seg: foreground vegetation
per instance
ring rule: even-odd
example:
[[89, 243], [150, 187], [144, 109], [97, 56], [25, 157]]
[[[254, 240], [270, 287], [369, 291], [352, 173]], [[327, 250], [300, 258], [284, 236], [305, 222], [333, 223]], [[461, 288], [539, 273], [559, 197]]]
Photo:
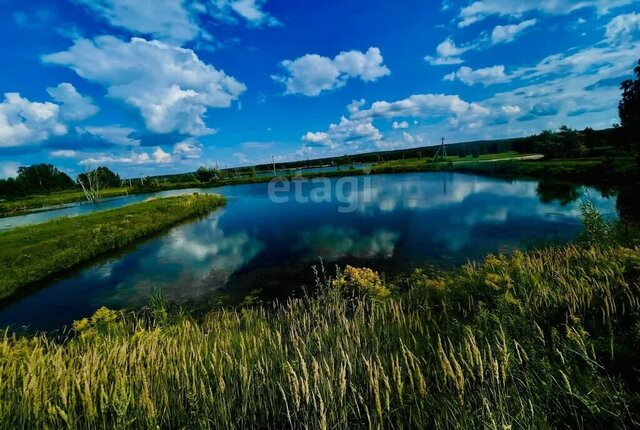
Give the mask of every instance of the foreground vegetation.
[[281, 305], [214, 311], [196, 319], [155, 299], [148, 309], [132, 315], [104, 309], [75, 324], [68, 335], [21, 337], [6, 334], [0, 342], [0, 422], [4, 428], [164, 428], [482, 428], [632, 428], [640, 425], [640, 401], [637, 365], [640, 361], [640, 249], [628, 242], [621, 243], [615, 229], [603, 223], [589, 207], [585, 215], [586, 231], [578, 244], [505, 256], [488, 256], [482, 264], [470, 264], [455, 272], [429, 275], [419, 270], [401, 281], [384, 281], [374, 271], [349, 267], [331, 279], [321, 270], [318, 276], [318, 294]]
[[10, 295], [20, 288], [108, 252], [124, 246], [136, 240], [161, 231], [180, 222], [203, 215], [224, 204], [226, 199], [217, 195], [191, 195], [153, 200], [117, 209], [71, 218], [60, 218], [46, 223], [16, 228], [0, 234], [0, 299]]

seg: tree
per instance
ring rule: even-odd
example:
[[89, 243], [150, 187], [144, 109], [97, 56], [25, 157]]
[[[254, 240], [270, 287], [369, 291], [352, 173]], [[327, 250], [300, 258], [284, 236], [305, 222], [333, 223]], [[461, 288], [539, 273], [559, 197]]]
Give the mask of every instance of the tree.
[[557, 134], [550, 130], [544, 130], [541, 134], [536, 136], [536, 151], [542, 153], [546, 157], [551, 158], [555, 158], [559, 156], [561, 151], [560, 149], [561, 147]]
[[80, 183], [88, 183], [88, 175], [90, 174], [96, 178], [102, 188], [115, 187], [119, 187], [122, 185], [122, 181], [119, 175], [115, 173], [106, 167], [98, 167], [92, 171], [83, 173], [78, 175], [77, 182]]
[[584, 138], [582, 134], [576, 130], [570, 128], [564, 125], [560, 129], [559, 136], [561, 155], [564, 158], [579, 157], [585, 155], [586, 149], [584, 142]]
[[548, 130], [543, 131], [540, 135], [536, 136], [536, 150], [549, 158], [564, 158], [579, 157], [585, 154], [586, 150], [584, 143], [584, 138], [581, 133], [566, 126], [562, 126], [558, 133]]
[[640, 129], [640, 59], [638, 65], [634, 70], [636, 77], [635, 79], [626, 80], [621, 84], [622, 96], [618, 106], [620, 120], [622, 127], [634, 129]]
[[631, 145], [634, 149], [638, 164], [640, 168], [640, 144], [639, 140], [640, 128], [640, 61], [639, 59], [638, 66], [634, 68], [635, 79], [626, 80], [621, 84], [622, 96], [618, 106], [620, 120], [622, 128], [624, 132], [625, 138]]
[[90, 203], [95, 203], [100, 201], [101, 197], [101, 191], [102, 187], [99, 176], [98, 169], [89, 170], [82, 174], [78, 175], [77, 180], [78, 185], [82, 188], [86, 198]]
[[586, 127], [582, 132], [583, 138], [584, 136], [584, 141], [586, 148], [590, 151], [591, 151], [596, 147], [598, 146], [599, 142], [598, 134], [590, 127]]
[[8, 178], [6, 179], [0, 179], [0, 197], [15, 197], [21, 194], [20, 190], [14, 178]]
[[201, 182], [206, 183], [212, 182], [212, 181], [221, 179], [222, 175], [218, 169], [212, 168], [208, 168], [201, 166], [195, 173], [196, 178]]
[[21, 190], [25, 193], [31, 193], [57, 190], [70, 189], [75, 187], [73, 180], [65, 173], [59, 170], [51, 164], [39, 164], [27, 167], [19, 167], [16, 179], [16, 183]]

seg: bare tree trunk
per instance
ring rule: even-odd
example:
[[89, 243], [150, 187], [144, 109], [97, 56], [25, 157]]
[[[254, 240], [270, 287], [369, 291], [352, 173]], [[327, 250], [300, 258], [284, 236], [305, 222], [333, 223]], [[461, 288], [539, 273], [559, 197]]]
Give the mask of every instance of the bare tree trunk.
[[79, 175], [77, 179], [78, 184], [80, 185], [84, 193], [86, 198], [88, 202], [95, 203], [101, 201], [101, 193], [100, 186], [99, 173], [97, 169], [92, 170], [87, 170], [83, 175]]

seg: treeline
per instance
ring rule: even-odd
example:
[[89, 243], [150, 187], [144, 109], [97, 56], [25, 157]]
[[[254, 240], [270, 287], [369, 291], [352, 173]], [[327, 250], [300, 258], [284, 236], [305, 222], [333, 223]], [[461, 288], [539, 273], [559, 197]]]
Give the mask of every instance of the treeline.
[[80, 189], [79, 183], [82, 181], [86, 182], [88, 176], [91, 175], [98, 178], [102, 188], [117, 187], [122, 186], [122, 181], [119, 175], [113, 172], [106, 167], [99, 167], [93, 171], [80, 174], [75, 181], [66, 173], [62, 171], [50, 164], [39, 164], [30, 166], [20, 167], [15, 178], [0, 179], [0, 198], [10, 198], [21, 197], [29, 195], [44, 194], [55, 191], [73, 190]]
[[[98, 176], [101, 188], [128, 186], [140, 191], [155, 191], [174, 187], [178, 185], [186, 187], [230, 181], [240, 178], [256, 177], [259, 172], [272, 172], [274, 165], [268, 164], [246, 167], [223, 169], [200, 167], [196, 172], [140, 178], [123, 181], [121, 177], [106, 167], [98, 167], [95, 171], [79, 174], [75, 181], [65, 173], [50, 164], [40, 164], [19, 168], [16, 178], [0, 179], [0, 198], [12, 198], [65, 190], [80, 189], [80, 181], [86, 183], [89, 175]], [[530, 137], [448, 144], [446, 148], [448, 156], [467, 157], [479, 157], [483, 155], [512, 151], [520, 153], [542, 153], [548, 158], [575, 158], [629, 156], [634, 155], [634, 134], [629, 127], [617, 127], [599, 131], [588, 128], [580, 131], [564, 126], [557, 131], [548, 130]], [[310, 160], [281, 163], [276, 163], [275, 167], [277, 171], [301, 168], [336, 165], [340, 166], [380, 162], [414, 158], [433, 158], [439, 146], [426, 147], [348, 155]]]
[[[603, 130], [594, 130], [589, 128], [579, 131], [563, 126], [557, 131], [548, 130], [536, 135], [520, 138], [466, 142], [462, 143], [447, 144], [446, 149], [449, 156], [467, 157], [468, 156], [477, 157], [481, 155], [513, 151], [521, 153], [540, 153], [552, 158], [595, 157], [610, 155], [631, 155], [634, 136], [628, 128], [617, 127]], [[440, 146], [429, 146], [416, 148], [374, 152], [283, 163], [275, 163], [276, 170], [332, 165], [344, 165], [390, 161], [408, 158], [433, 158]], [[255, 166], [256, 171], [267, 171], [273, 169], [273, 164], [263, 164]], [[250, 168], [238, 169], [249, 170]]]
[[[446, 145], [447, 155], [455, 157], [479, 157], [483, 155], [510, 152], [543, 154], [547, 158], [570, 158], [620, 156], [633, 156], [633, 135], [628, 128], [617, 127], [604, 130], [585, 129], [581, 131], [562, 126], [558, 131], [546, 130], [539, 134], [521, 138], [477, 141], [451, 144]], [[365, 164], [414, 158], [434, 158], [439, 146], [415, 148], [365, 153], [279, 163], [223, 169], [200, 167], [196, 172], [183, 174], [155, 177], [163, 182], [184, 183], [196, 181], [204, 183], [211, 183], [239, 177], [255, 177], [259, 172], [272, 172], [275, 166], [276, 171], [324, 166], [346, 166], [358, 164]]]

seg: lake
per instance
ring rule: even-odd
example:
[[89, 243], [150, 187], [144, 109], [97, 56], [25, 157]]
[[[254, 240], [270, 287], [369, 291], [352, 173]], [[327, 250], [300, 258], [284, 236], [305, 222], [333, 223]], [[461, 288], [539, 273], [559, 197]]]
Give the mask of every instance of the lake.
[[[580, 230], [578, 197], [591, 199], [602, 213], [609, 217], [616, 217], [615, 199], [606, 197], [594, 189], [521, 180], [508, 181], [475, 175], [443, 172], [333, 178], [312, 182], [308, 180], [274, 186], [264, 183], [224, 187], [210, 190], [228, 196], [228, 205], [202, 219], [174, 227], [166, 233], [143, 241], [18, 295], [3, 304], [0, 310], [0, 326], [28, 326], [36, 330], [52, 330], [89, 315], [102, 305], [115, 309], [136, 309], [146, 304], [152, 291], [160, 291], [167, 301], [197, 309], [225, 300], [240, 300], [249, 293], [263, 300], [282, 298], [299, 291], [302, 284], [313, 284], [312, 266], [322, 261], [330, 271], [338, 264], [365, 265], [392, 275], [427, 266], [451, 267], [493, 252], [510, 252], [543, 240], [571, 240]], [[27, 217], [69, 215], [69, 210], [83, 212], [120, 206], [147, 199], [149, 194], [107, 200], [98, 206], [88, 205], [10, 219], [15, 224], [39, 221]], [[194, 190], [180, 190], [157, 195], [176, 195]]]

